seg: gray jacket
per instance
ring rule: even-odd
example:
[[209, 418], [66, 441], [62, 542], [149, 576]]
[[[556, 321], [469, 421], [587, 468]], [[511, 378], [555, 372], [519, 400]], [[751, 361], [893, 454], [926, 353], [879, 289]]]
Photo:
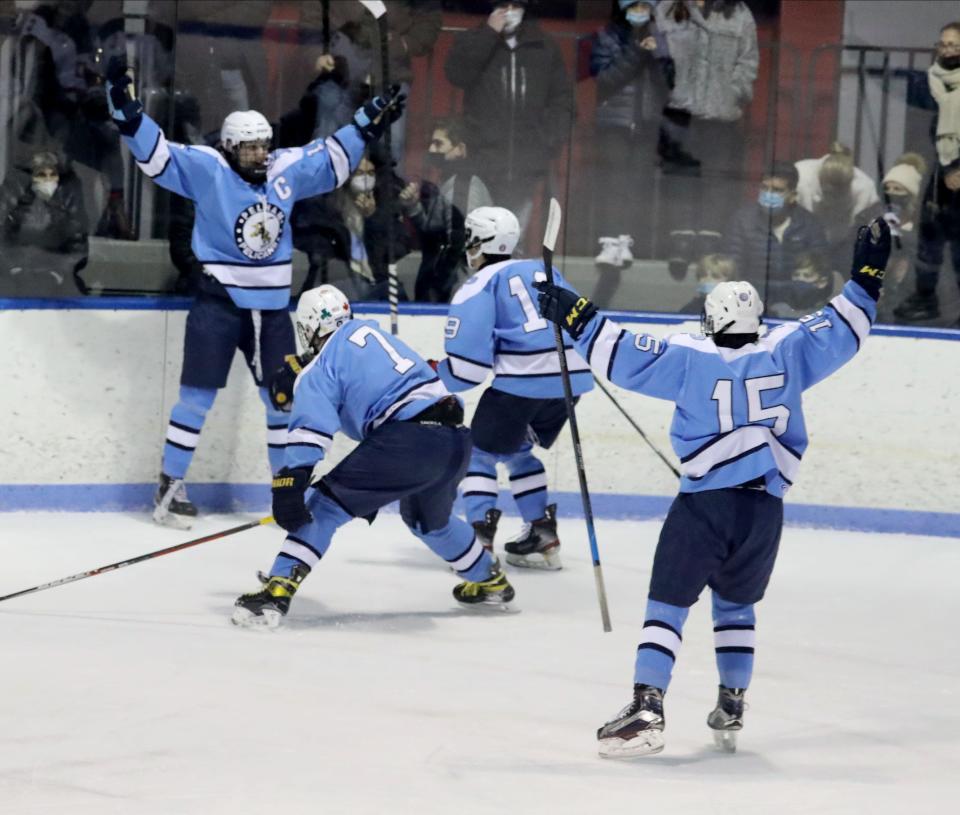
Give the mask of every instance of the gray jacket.
[[752, 99], [759, 60], [755, 20], [745, 3], [739, 4], [729, 19], [719, 12], [713, 12], [705, 19], [694, 1], [686, 0], [691, 17], [682, 23], [677, 23], [669, 13], [674, 4], [673, 0], [663, 0], [656, 7], [656, 25], [667, 38], [670, 54], [675, 64], [675, 85], [668, 103], [670, 107], [684, 110], [699, 118], [723, 121], [735, 121], [741, 118], [744, 108]]

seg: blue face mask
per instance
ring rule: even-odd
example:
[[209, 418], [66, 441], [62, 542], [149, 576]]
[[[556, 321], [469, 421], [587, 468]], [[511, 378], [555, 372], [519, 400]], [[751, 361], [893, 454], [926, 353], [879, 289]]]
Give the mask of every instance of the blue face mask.
[[631, 11], [626, 13], [626, 19], [631, 26], [637, 28], [644, 26], [650, 19], [650, 15], [645, 12], [635, 12]]
[[714, 288], [716, 287], [717, 283], [712, 281], [701, 281], [697, 286], [697, 292], [702, 295], [705, 296], [711, 293]]
[[762, 190], [758, 197], [758, 202], [761, 207], [772, 211], [776, 211], [784, 208], [786, 204], [786, 194], [767, 190]]

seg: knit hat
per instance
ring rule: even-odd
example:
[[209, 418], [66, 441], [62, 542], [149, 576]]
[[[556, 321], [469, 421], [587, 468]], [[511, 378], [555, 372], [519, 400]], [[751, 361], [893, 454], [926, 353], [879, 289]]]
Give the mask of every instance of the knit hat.
[[914, 197], [918, 197], [922, 180], [922, 176], [916, 167], [911, 164], [901, 163], [892, 167], [883, 178], [883, 183], [892, 182], [898, 183], [907, 190]]
[[621, 11], [626, 9], [638, 2], [644, 2], [652, 8], [654, 8], [657, 4], [658, 0], [618, 0]]

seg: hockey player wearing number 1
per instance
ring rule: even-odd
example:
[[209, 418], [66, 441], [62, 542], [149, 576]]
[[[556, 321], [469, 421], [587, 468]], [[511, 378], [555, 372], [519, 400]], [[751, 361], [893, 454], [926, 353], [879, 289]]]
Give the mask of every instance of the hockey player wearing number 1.
[[563, 288], [540, 283], [540, 312], [568, 332], [596, 374], [622, 387], [677, 403], [670, 436], [682, 467], [682, 483], [662, 528], [652, 568], [645, 622], [635, 660], [633, 701], [598, 731], [599, 751], [603, 757], [618, 758], [655, 754], [664, 748], [663, 697], [669, 685], [688, 612], [706, 586], [711, 587], [716, 658], [720, 681], [717, 704], [706, 720], [719, 747], [732, 752], [743, 724], [744, 698], [754, 667], [755, 605], [763, 596], [775, 563], [782, 527], [782, 498], [796, 478], [808, 440], [801, 404], [801, 393], [837, 370], [855, 355], [871, 331], [890, 249], [890, 230], [880, 218], [858, 232], [850, 279], [841, 293], [817, 313], [760, 335], [762, 304], [753, 286], [745, 282], [720, 283], [705, 300], [701, 335], [676, 334], [662, 341], [646, 334], [633, 334], [598, 313], [592, 303]]
[[[398, 338], [383, 334], [374, 320], [353, 320], [348, 300], [336, 287], [326, 285], [304, 292], [297, 305], [296, 328], [307, 362], [295, 380], [284, 466], [273, 479], [273, 517], [288, 533], [263, 589], [237, 598], [233, 621], [237, 625], [277, 627], [300, 584], [326, 553], [336, 529], [356, 517], [373, 522], [379, 508], [399, 499], [401, 516], [411, 531], [465, 579], [452, 592], [460, 604], [505, 606], [515, 595], [497, 561], [481, 546], [469, 524], [451, 515], [458, 484], [467, 468], [471, 445], [469, 431], [462, 426], [463, 408], [460, 398], [450, 394], [427, 363]], [[313, 468], [323, 460], [338, 430], [360, 443], [347, 457], [316, 481]]]
[[198, 512], [185, 493], [184, 479], [218, 390], [224, 387], [237, 348], [243, 352], [267, 411], [268, 456], [273, 473], [281, 467], [287, 415], [272, 408], [263, 379], [296, 349], [288, 310], [292, 269], [292, 239], [288, 221], [296, 200], [332, 191], [346, 182], [358, 165], [369, 142], [378, 138], [402, 114], [404, 99], [397, 87], [359, 108], [351, 122], [326, 139], [318, 139], [303, 147], [271, 151], [272, 127], [263, 115], [255, 111], [233, 111], [223, 122], [219, 148], [168, 143], [159, 125], [143, 112], [143, 105], [129, 94], [131, 82], [124, 59], [115, 56], [106, 69], [109, 112], [142, 172], [157, 184], [195, 202], [196, 215], [191, 248], [204, 267], [197, 294], [187, 318], [179, 398], [168, 423], [154, 516], [156, 522], [185, 527]]
[[[534, 444], [549, 449], [567, 420], [558, 356], [551, 327], [536, 311], [534, 282], [547, 279], [540, 260], [510, 259], [520, 235], [518, 219], [507, 208], [481, 207], [470, 212], [465, 220], [467, 262], [474, 273], [457, 291], [451, 301], [445, 331], [446, 358], [438, 364], [438, 374], [451, 391], [462, 391], [481, 384], [492, 370], [494, 381], [482, 394], [471, 424], [474, 448], [467, 477], [461, 485], [469, 519], [486, 548], [492, 551], [500, 512], [497, 508], [497, 463], [504, 463], [509, 471], [511, 490], [524, 524], [520, 535], [505, 544], [506, 561], [514, 566], [556, 570], [561, 568], [555, 504], [548, 504], [546, 472], [533, 451]], [[594, 384], [586, 362], [568, 345], [567, 356], [575, 398], [590, 390]]]

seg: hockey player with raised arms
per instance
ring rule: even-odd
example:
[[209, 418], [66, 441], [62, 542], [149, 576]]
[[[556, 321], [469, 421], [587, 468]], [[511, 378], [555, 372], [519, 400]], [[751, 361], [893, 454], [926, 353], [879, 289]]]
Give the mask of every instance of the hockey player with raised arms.
[[114, 57], [107, 67], [107, 91], [111, 115], [140, 169], [157, 184], [194, 201], [196, 214], [191, 248], [204, 267], [199, 289], [187, 318], [179, 400], [173, 408], [168, 426], [154, 516], [158, 522], [182, 525], [197, 513], [183, 486], [206, 417], [220, 388], [224, 387], [236, 349], [242, 350], [267, 410], [268, 455], [273, 473], [281, 467], [287, 416], [270, 405], [263, 374], [273, 372], [287, 355], [295, 354], [293, 329], [287, 308], [290, 300], [292, 237], [288, 222], [295, 201], [331, 191], [345, 183], [358, 165], [368, 143], [376, 139], [402, 114], [404, 99], [396, 89], [363, 105], [350, 123], [326, 139], [318, 139], [305, 146], [271, 151], [272, 127], [258, 111], [235, 111], [224, 119], [218, 148], [171, 143], [132, 95], [124, 61]]
[[[492, 371], [493, 382], [482, 394], [471, 424], [473, 450], [467, 475], [462, 485], [468, 518], [486, 548], [492, 551], [500, 513], [497, 507], [497, 463], [504, 463], [510, 474], [511, 491], [525, 526], [518, 537], [504, 545], [509, 565], [554, 570], [561, 569], [555, 504], [548, 504], [545, 467], [533, 453], [534, 444], [549, 449], [567, 420], [558, 356], [551, 327], [536, 311], [534, 283], [547, 279], [540, 260], [510, 259], [521, 233], [518, 220], [508, 209], [483, 206], [470, 212], [465, 220], [467, 262], [474, 273], [453, 295], [445, 328], [446, 358], [438, 364], [438, 373], [450, 391], [462, 391], [482, 384]], [[575, 397], [593, 388], [592, 376], [584, 360], [568, 345], [567, 358]], [[558, 271], [554, 274], [560, 285], [565, 285]]]
[[801, 393], [837, 370], [855, 355], [871, 331], [890, 249], [890, 232], [885, 220], [878, 219], [858, 231], [850, 282], [820, 311], [760, 335], [762, 304], [756, 290], [747, 282], [722, 282], [705, 298], [701, 335], [677, 334], [663, 340], [630, 332], [598, 313], [592, 303], [562, 287], [540, 284], [539, 312], [569, 333], [595, 373], [624, 388], [677, 403], [671, 430], [672, 445], [681, 462], [681, 486], [662, 527], [652, 569], [644, 626], [635, 661], [633, 701], [598, 731], [600, 755], [613, 758], [649, 755], [663, 750], [663, 697], [669, 685], [687, 614], [705, 587], [711, 588], [716, 660], [720, 681], [717, 704], [706, 720], [718, 746], [732, 752], [743, 724], [744, 696], [752, 675], [755, 639], [755, 605], [763, 597], [775, 562], [782, 529], [784, 495], [795, 480], [808, 439], [801, 405]]
[[[288, 533], [262, 590], [238, 597], [232, 622], [246, 626], [277, 626], [299, 585], [325, 554], [336, 529], [356, 517], [372, 522], [380, 508], [399, 499], [402, 518], [411, 531], [465, 580], [453, 589], [455, 599], [463, 605], [506, 605], [515, 594], [496, 560], [482, 547], [469, 524], [451, 515], [458, 484], [468, 466], [471, 445], [469, 431], [462, 426], [463, 405], [459, 397], [450, 394], [430, 366], [400, 339], [383, 334], [374, 320], [353, 320], [347, 298], [334, 286], [326, 285], [304, 292], [298, 303], [295, 328], [308, 361], [295, 380], [284, 466], [273, 479], [273, 517]], [[318, 480], [313, 474], [339, 430], [360, 443], [349, 455]]]

